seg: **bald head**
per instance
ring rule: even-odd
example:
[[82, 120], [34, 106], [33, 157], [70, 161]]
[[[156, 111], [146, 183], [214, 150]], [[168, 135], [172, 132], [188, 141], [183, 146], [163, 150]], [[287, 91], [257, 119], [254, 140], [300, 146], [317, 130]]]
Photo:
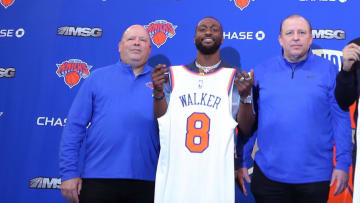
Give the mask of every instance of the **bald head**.
[[280, 33], [282, 33], [283, 29], [283, 25], [285, 21], [289, 19], [300, 18], [304, 20], [307, 24], [310, 32], [312, 31], [312, 27], [310, 23], [306, 18], [302, 16], [297, 14], [292, 14], [294, 15], [291, 15], [282, 20], [281, 24], [280, 25]]
[[135, 32], [139, 32], [137, 33], [143, 32], [146, 36], [147, 34], [148, 39], [150, 39], [150, 38], [149, 34], [143, 25], [135, 24], [136, 25], [132, 25], [126, 29], [122, 36], [122, 37], [121, 41], [122, 40], [125, 38], [123, 37], [129, 34]]
[[119, 44], [119, 50], [121, 58], [121, 61], [129, 65], [134, 69], [140, 68], [141, 70], [147, 62], [149, 56], [151, 51], [151, 45], [149, 33], [147, 31], [142, 25], [132, 25], [125, 31]]

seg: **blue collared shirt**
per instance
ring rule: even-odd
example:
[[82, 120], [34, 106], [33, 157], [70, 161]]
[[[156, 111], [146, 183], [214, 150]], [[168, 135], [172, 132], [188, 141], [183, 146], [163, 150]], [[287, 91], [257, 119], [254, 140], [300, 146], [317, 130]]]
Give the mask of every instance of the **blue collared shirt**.
[[[153, 113], [153, 105], [151, 75], [152, 68], [146, 65], [141, 74], [135, 76], [131, 67], [121, 62], [116, 63], [116, 64], [100, 68], [92, 73], [83, 83], [74, 100], [68, 115], [67, 122], [62, 135], [60, 150], [60, 174], [63, 181], [76, 177], [91, 178], [119, 178], [124, 179], [155, 180], [155, 176], [159, 150], [158, 128]], [[79, 156], [81, 145], [85, 145], [84, 163], [83, 170], [79, 166], [80, 159]], [[86, 128], [89, 122], [91, 122], [90, 128]]]
[[333, 167], [333, 145], [336, 147], [336, 168], [348, 172], [351, 161], [351, 150], [352, 146], [350, 120], [349, 113], [342, 111], [335, 100], [334, 93], [336, 81], [337, 68], [329, 61], [313, 54], [310, 49], [307, 59], [297, 63], [291, 63], [281, 56], [273, 58], [255, 68], [256, 88], [257, 92], [253, 95], [259, 95], [255, 100], [258, 118], [258, 128], [255, 134], [244, 147], [244, 161], [249, 158], [254, 141], [257, 135], [259, 150], [255, 156], [255, 160], [263, 173], [271, 180], [288, 183], [306, 183], [330, 180]]

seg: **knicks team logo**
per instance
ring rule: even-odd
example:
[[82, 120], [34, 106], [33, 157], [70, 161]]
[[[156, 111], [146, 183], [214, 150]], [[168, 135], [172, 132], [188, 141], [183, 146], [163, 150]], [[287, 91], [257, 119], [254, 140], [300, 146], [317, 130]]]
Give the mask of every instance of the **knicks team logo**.
[[64, 77], [64, 82], [71, 88], [79, 83], [80, 79], [83, 78], [83, 79], [87, 78], [90, 74], [90, 69], [93, 67], [86, 63], [81, 60], [77, 59], [70, 59], [70, 60], [62, 62], [61, 64], [55, 64], [58, 68], [56, 72], [56, 74], [60, 77]]
[[234, 1], [235, 5], [242, 10], [249, 6], [250, 2], [250, 0], [231, 0], [229, 1]]
[[173, 24], [165, 20], [157, 20], [153, 22], [152, 22], [149, 24], [144, 26], [147, 30], [154, 45], [155, 44], [158, 48], [161, 46], [166, 42], [168, 38], [172, 38], [176, 33], [175, 30], [177, 27], [177, 25], [173, 25]]
[[151, 89], [155, 88], [154, 87], [152, 82], [148, 82], [144, 84]]
[[1, 4], [5, 9], [13, 4], [15, 0], [1, 0], [0, 4], [1, 2]]

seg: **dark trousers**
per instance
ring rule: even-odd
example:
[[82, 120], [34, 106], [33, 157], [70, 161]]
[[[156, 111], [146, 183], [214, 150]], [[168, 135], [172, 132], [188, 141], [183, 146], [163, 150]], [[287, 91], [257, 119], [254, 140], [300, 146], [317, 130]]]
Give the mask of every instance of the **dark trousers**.
[[251, 191], [257, 203], [326, 203], [328, 199], [330, 186], [329, 188], [330, 181], [327, 181], [310, 183], [300, 184], [292, 184], [284, 183], [273, 181], [269, 179], [263, 174], [255, 162], [254, 166], [253, 177], [251, 183]]
[[80, 192], [79, 199], [80, 203], [154, 203], [154, 193], [155, 183], [151, 181], [132, 180], [122, 179], [83, 179], [82, 188]]

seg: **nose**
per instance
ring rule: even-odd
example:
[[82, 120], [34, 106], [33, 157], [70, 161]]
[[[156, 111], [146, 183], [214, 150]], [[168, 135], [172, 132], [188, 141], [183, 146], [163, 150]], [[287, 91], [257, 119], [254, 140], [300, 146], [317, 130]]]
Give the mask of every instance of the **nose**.
[[208, 30], [207, 28], [205, 34], [207, 35], [211, 35], [212, 33], [210, 27]]
[[138, 38], [137, 37], [134, 41], [135, 46], [136, 45], [140, 45], [140, 39]]
[[296, 31], [293, 36], [294, 41], [295, 40], [299, 40], [299, 37], [300, 33], [299, 35]]

